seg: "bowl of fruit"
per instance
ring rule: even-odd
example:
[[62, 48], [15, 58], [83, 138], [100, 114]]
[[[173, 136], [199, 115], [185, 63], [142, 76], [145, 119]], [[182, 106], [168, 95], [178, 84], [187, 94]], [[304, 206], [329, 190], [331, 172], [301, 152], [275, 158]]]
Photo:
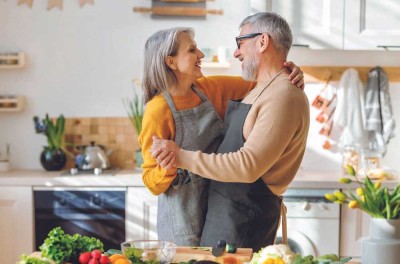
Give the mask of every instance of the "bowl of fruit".
[[177, 246], [174, 242], [169, 241], [153, 240], [134, 240], [132, 241], [128, 241], [121, 243], [121, 250], [123, 255], [127, 258], [133, 263], [138, 263], [157, 264], [155, 263], [167, 264], [171, 263], [175, 255]]

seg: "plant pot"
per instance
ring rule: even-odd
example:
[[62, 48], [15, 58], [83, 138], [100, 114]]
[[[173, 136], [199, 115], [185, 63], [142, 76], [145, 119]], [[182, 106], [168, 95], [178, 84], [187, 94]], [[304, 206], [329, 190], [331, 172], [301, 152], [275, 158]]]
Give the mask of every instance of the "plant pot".
[[136, 150], [135, 153], [135, 162], [137, 167], [141, 168], [142, 164], [143, 164], [143, 160], [142, 151], [140, 150]]
[[400, 219], [389, 220], [385, 219], [371, 218], [369, 231], [370, 233], [369, 237], [365, 238], [361, 241], [361, 256], [363, 264], [375, 264], [379, 263], [390, 264], [398, 264], [400, 259]]
[[59, 150], [53, 150], [45, 147], [41, 154], [40, 159], [41, 164], [44, 169], [48, 171], [57, 171], [62, 169], [65, 165], [67, 161], [67, 159], [66, 155], [61, 149]]

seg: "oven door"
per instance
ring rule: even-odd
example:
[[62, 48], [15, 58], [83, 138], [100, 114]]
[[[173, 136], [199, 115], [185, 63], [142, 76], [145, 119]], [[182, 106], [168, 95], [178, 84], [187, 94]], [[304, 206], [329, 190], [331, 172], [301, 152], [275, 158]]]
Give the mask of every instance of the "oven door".
[[55, 188], [51, 189], [48, 188], [34, 189], [35, 221], [35, 246], [38, 251], [40, 245], [42, 245], [49, 232], [56, 227], [60, 227], [69, 235], [78, 234], [97, 238], [103, 242], [105, 249], [119, 249], [121, 242], [125, 241], [125, 204], [126, 188], [98, 188], [94, 189], [88, 188], [66, 189]]
[[[288, 228], [288, 232], [287, 237], [288, 241], [288, 245], [292, 252], [299, 254], [303, 256], [311, 255], [316, 257], [318, 253], [316, 247], [307, 235], [298, 230], [292, 228]], [[277, 244], [281, 244], [282, 243], [282, 239], [281, 234], [282, 234], [281, 229], [279, 229], [275, 243]]]

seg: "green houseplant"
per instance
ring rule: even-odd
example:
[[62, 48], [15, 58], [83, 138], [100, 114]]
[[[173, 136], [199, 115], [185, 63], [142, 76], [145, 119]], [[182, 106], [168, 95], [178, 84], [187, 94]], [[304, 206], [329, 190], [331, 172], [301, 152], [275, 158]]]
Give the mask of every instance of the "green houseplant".
[[[134, 94], [132, 98], [126, 98], [123, 100], [124, 106], [126, 110], [132, 125], [134, 128], [137, 134], [137, 136], [139, 136], [142, 130], [142, 124], [144, 109], [143, 100], [141, 96], [134, 91]], [[141, 149], [140, 148], [136, 150], [135, 151], [135, 159], [136, 165], [137, 167], [141, 167], [143, 160]]]
[[61, 170], [65, 165], [67, 161], [66, 153], [67, 152], [64, 147], [64, 139], [65, 119], [63, 115], [61, 115], [57, 118], [55, 122], [51, 119], [46, 112], [45, 119], [40, 120], [38, 116], [33, 116], [34, 125], [36, 133], [40, 134], [44, 134], [46, 136], [48, 145], [44, 147], [40, 157], [41, 164], [44, 169], [51, 171], [57, 170]]
[[348, 204], [349, 208], [354, 209], [359, 209], [368, 214], [372, 217], [370, 221], [369, 237], [361, 239], [361, 256], [363, 264], [374, 264], [378, 263], [393, 264], [397, 264], [400, 257], [400, 182], [391, 191], [386, 187], [382, 187], [382, 181], [379, 180], [374, 183], [367, 177], [362, 181], [357, 175], [355, 169], [351, 166], [347, 164], [346, 168], [351, 177], [340, 178], [339, 182], [346, 184], [356, 183], [358, 187], [355, 191], [345, 190], [332, 193], [328, 193], [324, 196], [330, 201], [341, 204]]

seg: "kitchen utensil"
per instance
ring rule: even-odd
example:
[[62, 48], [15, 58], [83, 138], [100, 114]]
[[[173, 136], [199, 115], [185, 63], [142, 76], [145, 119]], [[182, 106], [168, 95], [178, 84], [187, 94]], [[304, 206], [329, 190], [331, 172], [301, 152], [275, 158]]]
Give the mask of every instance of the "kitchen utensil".
[[139, 12], [144, 13], [151, 12], [155, 15], [176, 16], [204, 16], [208, 14], [221, 15], [223, 15], [223, 10], [209, 9], [194, 7], [162, 6], [155, 6], [151, 8], [143, 7], [134, 7], [133, 10], [135, 12]]
[[110, 168], [110, 165], [108, 157], [112, 151], [110, 150], [106, 151], [104, 146], [96, 145], [94, 141], [92, 141], [89, 146], [79, 146], [76, 148], [82, 152], [76, 156], [75, 161], [77, 168], [83, 170], [106, 169]]
[[177, 246], [176, 244], [170, 241], [152, 240], [137, 240], [133, 241], [128, 241], [121, 243], [121, 250], [124, 256], [128, 258], [137, 258], [143, 261], [155, 261], [158, 263], [162, 263], [169, 264], [173, 259], [176, 252]]

